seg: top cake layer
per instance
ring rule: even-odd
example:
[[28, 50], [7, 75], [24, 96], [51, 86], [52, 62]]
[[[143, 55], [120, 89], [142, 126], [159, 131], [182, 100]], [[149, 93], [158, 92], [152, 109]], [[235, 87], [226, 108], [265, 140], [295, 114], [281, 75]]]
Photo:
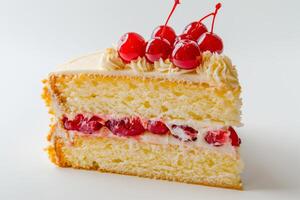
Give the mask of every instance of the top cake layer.
[[202, 56], [202, 62], [197, 68], [190, 70], [181, 69], [173, 65], [169, 60], [170, 59], [164, 60], [160, 59], [152, 64], [148, 62], [145, 57], [132, 61], [127, 64], [120, 59], [117, 52], [114, 48], [109, 48], [102, 52], [92, 53], [72, 60], [58, 67], [58, 69], [53, 73], [80, 73], [84, 72], [99, 73], [104, 75], [125, 76], [136, 76], [160, 78], [169, 80], [190, 82], [203, 83], [207, 83], [209, 86], [229, 88], [235, 90], [239, 90], [240, 88], [237, 74], [235, 66], [233, 66], [230, 59], [226, 56], [208, 52], [204, 52]]
[[55, 72], [50, 74], [46, 86], [52, 95], [56, 97], [56, 101], [60, 106], [61, 111], [59, 113], [71, 115], [82, 113], [107, 114], [118, 114], [126, 116], [134, 114], [141, 117], [148, 118], [157, 118], [175, 122], [181, 124], [189, 122], [191, 126], [203, 126], [202, 124], [234, 126], [240, 126], [240, 109], [241, 105], [240, 92], [240, 88], [235, 67], [231, 63], [230, 59], [224, 55], [214, 54], [207, 52], [203, 53], [201, 65], [192, 70], [185, 70], [177, 68], [168, 60], [160, 60], [151, 64], [144, 58], [140, 58], [127, 64], [120, 59], [115, 49], [109, 48], [104, 53], [98, 52], [86, 55], [70, 61], [60, 66]]

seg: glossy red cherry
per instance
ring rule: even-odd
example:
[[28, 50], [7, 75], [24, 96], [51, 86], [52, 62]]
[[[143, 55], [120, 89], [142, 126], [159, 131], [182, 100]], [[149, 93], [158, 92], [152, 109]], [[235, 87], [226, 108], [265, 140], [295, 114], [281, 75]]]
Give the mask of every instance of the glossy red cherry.
[[168, 40], [171, 45], [173, 45], [174, 42], [176, 38], [176, 34], [174, 30], [174, 29], [169, 26], [165, 25], [161, 25], [154, 29], [154, 30], [151, 37], [154, 38], [158, 38], [156, 37], [162, 38]]
[[126, 63], [128, 63], [138, 58], [139, 57], [143, 57], [145, 54], [145, 49], [146, 43], [144, 39], [141, 35], [138, 34], [133, 32], [129, 32], [129, 33], [124, 34], [119, 41], [117, 49], [119, 55], [122, 60]]
[[213, 14], [213, 18], [212, 22], [211, 31], [204, 34], [199, 38], [198, 42], [201, 52], [208, 51], [212, 52], [213, 53], [217, 53], [221, 54], [223, 51], [223, 42], [221, 38], [217, 35], [213, 33], [215, 21], [215, 19], [219, 9], [221, 8], [221, 3], [218, 3], [215, 7], [215, 11]]
[[155, 28], [152, 34], [152, 38], [158, 37], [163, 38], [169, 41], [170, 45], [174, 45], [173, 44], [176, 38], [176, 34], [174, 30], [174, 29], [169, 26], [167, 26], [170, 19], [176, 8], [180, 3], [180, 1], [178, 0], [174, 0], [174, 3], [172, 8], [166, 20], [164, 25], [159, 26]]
[[230, 133], [230, 134], [229, 138], [230, 136], [232, 146], [234, 146], [239, 147], [241, 143], [241, 140], [238, 136], [236, 132], [233, 128], [233, 127], [230, 126], [228, 129]]
[[202, 35], [208, 31], [206, 26], [202, 23], [197, 21], [195, 22], [193, 22], [186, 26], [183, 32], [183, 34], [187, 34], [191, 36], [193, 40], [197, 41], [200, 37]]
[[171, 52], [171, 46], [169, 42], [165, 39], [161, 38], [154, 38], [149, 41], [148, 41], [145, 52], [145, 55], [148, 61], [152, 63], [159, 60], [161, 58], [164, 60], [168, 58]]
[[130, 118], [124, 117], [126, 118], [118, 119], [114, 119], [108, 120], [105, 124], [108, 129], [114, 134], [120, 136], [136, 136], [141, 134], [146, 131], [145, 130], [139, 118]]
[[194, 40], [192, 36], [188, 34], [182, 34], [178, 36], [177, 35], [175, 42], [174, 43], [174, 47], [179, 41], [187, 39], [188, 40]]
[[210, 144], [214, 145], [215, 146], [220, 146], [224, 145], [228, 136], [226, 135], [228, 135], [227, 131], [223, 130], [215, 130], [213, 131], [208, 131], [205, 136], [204, 138], [207, 143]]
[[188, 142], [189, 141], [196, 141], [197, 139], [197, 137], [198, 131], [192, 128], [192, 127], [181, 125], [173, 125], [171, 126], [172, 130], [172, 135], [176, 138], [177, 138], [182, 141]]
[[155, 134], [162, 135], [163, 135], [169, 132], [169, 129], [168, 128], [163, 122], [159, 121], [155, 121], [149, 120], [147, 123], [147, 130]]
[[207, 32], [201, 37], [200, 38], [198, 42], [199, 46], [201, 52], [208, 51], [213, 52], [211, 53], [216, 53], [221, 54], [223, 51], [223, 43], [221, 38], [217, 35], [213, 33]]
[[195, 68], [200, 65], [202, 57], [200, 51], [200, 50], [196, 42], [191, 40], [180, 40], [175, 46], [172, 52], [171, 56], [171, 60], [174, 65], [182, 69], [191, 69]]

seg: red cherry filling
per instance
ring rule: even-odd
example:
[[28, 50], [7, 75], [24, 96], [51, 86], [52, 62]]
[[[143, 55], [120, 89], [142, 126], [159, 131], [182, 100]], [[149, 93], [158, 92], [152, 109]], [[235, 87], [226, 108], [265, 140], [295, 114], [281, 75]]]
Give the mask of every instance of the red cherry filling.
[[159, 121], [155, 121], [149, 120], [147, 123], [147, 130], [155, 134], [162, 135], [163, 135], [169, 132], [169, 129], [168, 128], [163, 122]]
[[239, 147], [241, 143], [241, 140], [238, 136], [236, 132], [233, 128], [233, 127], [230, 126], [228, 129], [230, 133], [230, 134], [229, 138], [230, 136], [232, 146], [234, 146]]
[[79, 131], [83, 132], [84, 133], [92, 134], [92, 133], [97, 131], [100, 130], [103, 125], [100, 122], [96, 121], [86, 121], [88, 122], [84, 122], [81, 127]]
[[174, 48], [171, 56], [171, 60], [173, 64], [182, 69], [191, 69], [195, 68], [200, 65], [201, 59], [202, 58], [201, 55], [200, 50], [196, 42], [191, 40], [182, 40], [177, 43]]
[[186, 26], [183, 32], [183, 34], [186, 34], [191, 36], [193, 41], [194, 40], [197, 41], [200, 37], [202, 35], [208, 31], [205, 25], [202, 23], [198, 21], [194, 22], [193, 22]]
[[138, 58], [139, 57], [143, 57], [145, 54], [145, 47], [146, 43], [143, 37], [138, 34], [133, 32], [129, 32], [129, 33], [124, 34], [121, 38], [118, 44], [117, 50], [120, 57], [125, 63], [128, 63]]
[[239, 147], [241, 143], [241, 141], [236, 132], [232, 127], [229, 127], [228, 130], [220, 130], [208, 131], [205, 136], [204, 138], [207, 143], [216, 146], [221, 146], [225, 144], [227, 140], [228, 136], [231, 140], [231, 145], [237, 147]]
[[223, 51], [223, 43], [221, 38], [217, 35], [213, 33], [207, 32], [200, 38], [198, 42], [199, 46], [201, 52], [208, 51], [212, 52], [213, 53], [217, 53], [221, 54]]
[[124, 117], [126, 118], [118, 119], [112, 119], [108, 120], [105, 124], [108, 129], [114, 134], [120, 136], [136, 136], [142, 134], [145, 130], [139, 118], [130, 118]]
[[188, 141], [196, 141], [197, 139], [197, 137], [198, 131], [192, 128], [192, 127], [181, 125], [172, 125], [172, 134], [174, 137], [179, 139], [179, 140], [187, 142]]
[[148, 61], [152, 63], [159, 60], [161, 58], [164, 60], [168, 58], [171, 52], [171, 47], [169, 42], [168, 41], [168, 40], [161, 38], [154, 38], [147, 42], [146, 51], [145, 55]]
[[228, 132], [224, 130], [217, 130], [215, 131], [208, 131], [205, 136], [204, 138], [208, 144], [211, 144], [215, 146], [221, 146], [225, 144]]
[[84, 121], [84, 116], [82, 114], [78, 114], [78, 116], [77, 114], [73, 120], [68, 120], [68, 118], [67, 117], [63, 117], [62, 122], [63, 120], [63, 124], [65, 128], [65, 129], [70, 130], [79, 130], [81, 126], [83, 119]]
[[152, 38], [161, 38], [166, 39], [172, 46], [176, 38], [176, 34], [174, 30], [174, 29], [169, 26], [165, 25], [161, 25], [154, 29], [153, 33], [152, 34]]
[[73, 120], [68, 120], [68, 118], [67, 117], [63, 117], [62, 121], [63, 121], [64, 128], [67, 130], [81, 131], [81, 132], [90, 134], [99, 130], [100, 130], [103, 125], [100, 122], [102, 119], [96, 116], [91, 117], [90, 119], [86, 118], [81, 114], [77, 114]]

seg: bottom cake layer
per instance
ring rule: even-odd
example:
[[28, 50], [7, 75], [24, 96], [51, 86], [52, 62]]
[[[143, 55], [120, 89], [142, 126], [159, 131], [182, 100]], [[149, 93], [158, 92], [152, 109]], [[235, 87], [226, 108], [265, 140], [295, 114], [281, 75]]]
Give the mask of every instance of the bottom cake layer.
[[241, 160], [235, 156], [215, 151], [182, 145], [142, 143], [131, 139], [96, 137], [90, 137], [75, 135], [72, 140], [71, 144], [66, 140], [59, 136], [53, 137], [53, 144], [47, 149], [51, 160], [59, 166], [95, 170], [114, 173], [159, 179], [212, 186], [236, 189], [242, 189], [242, 185], [240, 177], [241, 167]]

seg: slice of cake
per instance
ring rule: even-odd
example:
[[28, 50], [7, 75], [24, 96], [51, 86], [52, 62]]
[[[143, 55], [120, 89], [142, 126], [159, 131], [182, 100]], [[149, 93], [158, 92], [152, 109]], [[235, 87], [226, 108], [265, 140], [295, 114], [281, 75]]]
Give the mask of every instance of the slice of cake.
[[[152, 39], [146, 43], [142, 37], [135, 33], [127, 33], [121, 39], [117, 48], [109, 48], [102, 52], [98, 52], [86, 55], [70, 61], [60, 66], [56, 71], [52, 72], [44, 82], [44, 88], [43, 97], [53, 117], [50, 133], [48, 137], [50, 144], [48, 151], [51, 161], [61, 167], [69, 167], [94, 170], [175, 181], [236, 189], [242, 188], [240, 175], [242, 168], [239, 152], [240, 140], [233, 126], [240, 126], [241, 91], [236, 70], [229, 58], [222, 54], [223, 47], [222, 40], [212, 32], [208, 32], [200, 20], [197, 26], [192, 25], [185, 28], [184, 35], [171, 37], [173, 29], [165, 24], [157, 28]], [[205, 31], [197, 36], [194, 31], [200, 27]], [[198, 45], [193, 37], [200, 37]], [[219, 3], [214, 14], [214, 18], [220, 7]]]

